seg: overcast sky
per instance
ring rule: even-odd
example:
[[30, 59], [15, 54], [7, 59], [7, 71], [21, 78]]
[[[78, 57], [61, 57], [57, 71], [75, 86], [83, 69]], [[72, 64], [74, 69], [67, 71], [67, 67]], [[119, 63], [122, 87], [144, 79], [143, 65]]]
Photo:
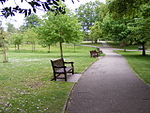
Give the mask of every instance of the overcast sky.
[[[6, 27], [5, 24], [7, 22], [13, 23], [16, 28], [20, 28], [18, 27], [21, 26], [23, 24], [24, 20], [24, 15], [22, 14], [16, 14], [16, 16], [14, 17], [9, 17], [8, 19], [2, 18], [0, 18], [1, 21], [2, 19], [3, 23], [3, 27]], [[91, 1], [96, 1], [94, 0], [74, 0], [74, 5], [71, 0], [65, 0], [65, 4], [66, 4], [68, 8], [73, 10], [77, 8], [82, 4], [84, 4]], [[10, 4], [12, 5], [10, 6], [15, 5], [14, 2], [14, 0], [9, 1], [12, 2], [7, 4], [9, 7], [10, 5]], [[105, 3], [105, 0], [98, 0], [101, 2]], [[21, 4], [24, 5], [25, 7], [29, 7], [25, 5], [25, 4]], [[17, 0], [15, 1], [19, 1], [21, 0]], [[42, 11], [41, 13], [43, 13]]]

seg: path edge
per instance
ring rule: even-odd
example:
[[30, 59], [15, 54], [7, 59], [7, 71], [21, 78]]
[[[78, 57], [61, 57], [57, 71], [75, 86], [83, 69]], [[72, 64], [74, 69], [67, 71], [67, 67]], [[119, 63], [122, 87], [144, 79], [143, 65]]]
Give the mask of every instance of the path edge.
[[[138, 79], [146, 85], [150, 87], [150, 84], [145, 82], [139, 75], [135, 70], [130, 64], [126, 57], [120, 54], [122, 56], [123, 56], [127, 63], [132, 72], [133, 72]], [[118, 53], [117, 52], [117, 54], [118, 54]]]
[[[68, 104], [71, 99], [70, 97], [75, 86], [77, 84], [81, 77], [80, 77], [78, 81], [74, 83], [74, 84], [71, 89], [68, 95], [68, 97], [66, 101], [65, 102], [63, 109], [61, 113], [67, 113]], [[88, 67], [87, 66], [83, 72], [81, 72], [81, 75], [82, 77], [85, 72], [86, 71], [95, 63], [99, 60], [105, 56], [101, 56], [99, 57], [98, 57], [96, 61], [92, 62]]]

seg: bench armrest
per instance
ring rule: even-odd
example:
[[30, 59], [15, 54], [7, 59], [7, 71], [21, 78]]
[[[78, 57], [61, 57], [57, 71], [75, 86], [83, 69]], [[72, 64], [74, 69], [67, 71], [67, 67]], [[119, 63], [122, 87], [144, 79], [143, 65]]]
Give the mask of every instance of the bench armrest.
[[73, 66], [74, 62], [63, 62], [66, 64], [71, 64], [72, 67], [75, 67]]
[[75, 62], [65, 62], [63, 63], [69, 64], [73, 64]]

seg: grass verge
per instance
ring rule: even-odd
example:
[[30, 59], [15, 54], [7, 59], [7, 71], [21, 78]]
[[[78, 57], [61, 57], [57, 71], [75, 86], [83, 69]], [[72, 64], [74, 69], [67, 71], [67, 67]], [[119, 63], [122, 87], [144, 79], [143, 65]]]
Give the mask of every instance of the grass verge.
[[150, 84], [150, 53], [147, 52], [147, 56], [143, 56], [142, 57], [141, 52], [137, 51], [129, 51], [125, 52], [121, 51], [114, 51], [124, 56], [128, 61], [128, 62], [136, 73], [137, 73], [139, 77], [145, 81], [146, 83]]

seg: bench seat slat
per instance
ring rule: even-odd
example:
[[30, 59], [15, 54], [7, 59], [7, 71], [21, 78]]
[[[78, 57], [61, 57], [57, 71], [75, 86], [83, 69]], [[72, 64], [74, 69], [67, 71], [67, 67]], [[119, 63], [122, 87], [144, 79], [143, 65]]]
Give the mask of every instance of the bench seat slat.
[[[59, 68], [61, 69], [56, 69], [55, 72], [58, 73], [65, 73], [64, 68]], [[72, 67], [67, 67], [65, 68], [66, 72], [70, 72], [72, 69]]]

